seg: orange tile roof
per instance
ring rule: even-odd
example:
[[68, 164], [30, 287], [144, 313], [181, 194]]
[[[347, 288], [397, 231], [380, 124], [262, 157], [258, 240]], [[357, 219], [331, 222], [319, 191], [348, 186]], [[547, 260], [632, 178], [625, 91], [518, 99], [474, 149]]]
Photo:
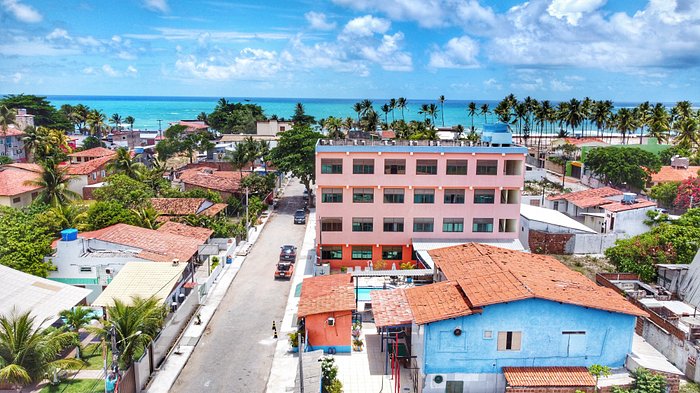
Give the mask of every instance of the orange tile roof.
[[594, 387], [597, 383], [586, 367], [503, 367], [503, 371], [507, 386], [514, 387]]
[[584, 208], [603, 205], [604, 204], [614, 202], [605, 198], [620, 195], [624, 194], [620, 191], [610, 187], [601, 187], [603, 188], [598, 188], [563, 194], [553, 195], [546, 198], [552, 201], [565, 200], [579, 207]]
[[169, 221], [160, 226], [157, 230], [159, 231], [192, 238], [199, 240], [202, 244], [210, 238], [214, 231], [208, 228], [196, 227], [191, 226], [180, 223]]
[[182, 263], [188, 261], [198, 250], [198, 246], [204, 243], [196, 238], [187, 237], [162, 231], [148, 229], [125, 224], [116, 224], [109, 227], [94, 231], [80, 234], [79, 237], [90, 238], [134, 248], [141, 249], [137, 256], [149, 260], [161, 262], [170, 262], [175, 258], [179, 259]]
[[429, 251], [430, 256], [448, 280], [456, 281], [462, 289], [471, 307], [478, 307], [530, 298], [536, 298], [613, 312], [639, 316], [646, 315], [643, 311], [630, 303], [619, 294], [611, 289], [599, 286], [581, 274], [568, 268], [553, 257], [533, 254], [474, 243], [442, 248]]
[[217, 203], [212, 206], [206, 209], [202, 212], [200, 213], [203, 215], [212, 217], [216, 215], [228, 207], [228, 204], [224, 203]]
[[648, 200], [638, 200], [632, 204], [624, 204], [620, 202], [609, 203], [602, 206], [603, 209], [614, 213], [623, 211], [632, 210], [643, 208], [653, 207], [657, 205], [656, 203]]
[[202, 121], [185, 121], [181, 120], [176, 123], [175, 124], [188, 127], [188, 128], [197, 129], [208, 129], [210, 125], [208, 125]]
[[374, 317], [376, 327], [385, 327], [406, 325], [410, 325], [413, 320], [413, 315], [405, 293], [405, 289], [400, 288], [392, 290], [378, 290], [370, 291], [370, 295], [372, 307], [372, 313]]
[[151, 204], [155, 210], [164, 215], [173, 215], [178, 216], [183, 215], [198, 214], [200, 207], [206, 200], [205, 198], [151, 198]]
[[9, 164], [4, 165], [7, 167], [11, 167], [21, 169], [38, 173], [42, 173], [43, 172], [43, 168], [38, 164], [34, 163], [13, 163]]
[[97, 171], [109, 162], [115, 159], [115, 155], [110, 155], [93, 159], [86, 162], [68, 164], [67, 171], [69, 175], [88, 175], [96, 171]]
[[353, 287], [351, 275], [346, 274], [310, 277], [303, 279], [297, 315], [303, 317], [310, 315], [332, 312], [350, 310], [355, 310], [355, 295]]
[[19, 136], [25, 135], [25, 132], [11, 125], [9, 125], [7, 129], [8, 130], [4, 130], [0, 129], [0, 136], [4, 137]]
[[240, 189], [240, 182], [242, 174], [236, 171], [220, 171], [209, 168], [196, 168], [182, 171], [178, 178], [184, 183], [207, 189], [232, 193], [238, 192]]
[[418, 324], [424, 324], [441, 320], [474, 314], [472, 313], [481, 311], [477, 309], [472, 311], [465, 296], [455, 282], [448, 281], [427, 285], [405, 289], [405, 294], [413, 315], [414, 321]]
[[685, 180], [689, 178], [693, 178], [698, 177], [698, 173], [700, 170], [700, 166], [689, 166], [687, 169], [683, 168], [674, 168], [670, 166], [662, 166], [660, 170], [656, 173], [651, 173], [651, 181], [655, 183], [672, 182], [680, 182]]
[[27, 184], [27, 182], [40, 179], [42, 168], [35, 164], [7, 164], [9, 165], [0, 166], [0, 195], [5, 196], [13, 196], [33, 191], [42, 189], [42, 187], [34, 185]]
[[116, 155], [115, 151], [102, 147], [97, 147], [89, 149], [69, 154], [67, 155], [70, 157], [90, 157], [95, 158], [107, 156], [112, 155]]

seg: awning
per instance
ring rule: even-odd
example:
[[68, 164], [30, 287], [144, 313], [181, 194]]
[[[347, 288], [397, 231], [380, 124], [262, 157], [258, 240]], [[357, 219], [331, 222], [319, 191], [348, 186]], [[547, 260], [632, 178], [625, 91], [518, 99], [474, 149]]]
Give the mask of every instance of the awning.
[[181, 263], [174, 265], [169, 263], [149, 262], [128, 262], [121, 268], [116, 276], [107, 287], [91, 305], [95, 306], [108, 307], [113, 305], [115, 298], [130, 305], [132, 297], [137, 296], [143, 298], [147, 298], [154, 297], [162, 301], [170, 294], [182, 278], [183, 272], [187, 265], [186, 263]]

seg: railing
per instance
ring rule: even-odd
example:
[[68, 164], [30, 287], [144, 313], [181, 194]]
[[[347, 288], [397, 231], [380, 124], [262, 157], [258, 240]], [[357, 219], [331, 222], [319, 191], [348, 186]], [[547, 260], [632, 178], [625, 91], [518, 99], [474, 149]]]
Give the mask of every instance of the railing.
[[[478, 146], [489, 147], [489, 144], [485, 143], [473, 143], [468, 141], [458, 140], [440, 140], [436, 141], [430, 140], [390, 140], [372, 139], [368, 140], [364, 139], [320, 139], [317, 145], [324, 146], [435, 146], [458, 147]], [[511, 147], [521, 147], [518, 145], [512, 144]]]

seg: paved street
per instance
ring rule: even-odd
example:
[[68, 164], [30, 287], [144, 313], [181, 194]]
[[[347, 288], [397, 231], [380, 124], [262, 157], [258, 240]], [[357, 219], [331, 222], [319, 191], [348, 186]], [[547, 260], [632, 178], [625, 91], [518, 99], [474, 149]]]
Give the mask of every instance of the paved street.
[[[303, 187], [294, 179], [288, 186], [278, 208], [265, 226], [263, 232], [251, 251], [187, 364], [170, 391], [181, 393], [198, 392], [264, 392], [269, 374], [276, 343], [272, 336], [271, 326], [274, 319], [279, 327], [282, 319], [290, 287], [289, 281], [274, 280], [273, 276], [281, 244], [293, 244], [300, 247], [304, 234], [304, 225], [294, 225], [292, 217], [295, 210], [303, 206], [302, 194]], [[278, 339], [286, 341], [286, 336]]]

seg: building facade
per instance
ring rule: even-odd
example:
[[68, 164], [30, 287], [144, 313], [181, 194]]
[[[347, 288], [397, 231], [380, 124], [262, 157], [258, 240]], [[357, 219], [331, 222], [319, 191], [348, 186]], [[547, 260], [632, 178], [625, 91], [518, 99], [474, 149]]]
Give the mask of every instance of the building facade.
[[316, 179], [317, 245], [322, 263], [330, 263], [332, 269], [360, 266], [364, 268], [381, 261], [389, 267], [414, 260], [412, 239], [458, 240], [497, 239], [518, 239], [518, 233], [521, 189], [524, 183], [524, 162], [527, 151], [524, 147], [503, 145], [499, 146], [470, 146], [460, 142], [404, 141], [386, 141], [364, 144], [351, 141], [320, 141], [316, 148]]

